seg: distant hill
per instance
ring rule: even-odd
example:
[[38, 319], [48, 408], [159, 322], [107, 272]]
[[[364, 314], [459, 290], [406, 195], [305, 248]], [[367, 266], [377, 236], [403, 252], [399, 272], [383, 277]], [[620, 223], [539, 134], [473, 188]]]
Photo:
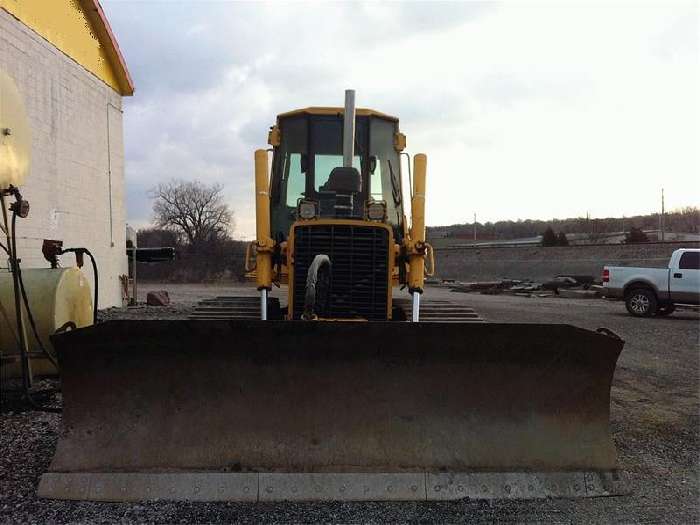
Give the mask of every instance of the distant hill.
[[[659, 214], [651, 214], [631, 217], [595, 218], [571, 218], [565, 219], [504, 221], [476, 223], [476, 241], [536, 240], [549, 226], [556, 232], [564, 232], [569, 238], [580, 239], [585, 238], [588, 242], [605, 241], [617, 233], [628, 232], [632, 227], [655, 232], [659, 229]], [[700, 234], [700, 209], [695, 206], [665, 213], [664, 231], [674, 233]], [[427, 227], [427, 239], [441, 245], [473, 241], [474, 237], [474, 222], [447, 226]], [[649, 240], [656, 240], [655, 235]]]

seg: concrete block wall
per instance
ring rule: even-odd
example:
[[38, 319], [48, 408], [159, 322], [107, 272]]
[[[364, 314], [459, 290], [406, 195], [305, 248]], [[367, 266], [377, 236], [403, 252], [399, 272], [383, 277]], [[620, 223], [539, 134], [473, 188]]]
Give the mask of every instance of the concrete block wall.
[[700, 243], [694, 242], [684, 243], [653, 243], [626, 245], [587, 245], [563, 247], [545, 247], [533, 246], [511, 247], [472, 247], [435, 249], [437, 277], [465, 281], [494, 280], [503, 278], [530, 279], [541, 282], [546, 281], [560, 274], [592, 275], [597, 278], [601, 277], [603, 265], [621, 266], [666, 267], [672, 252], [679, 248], [700, 248]]
[[[128, 273], [125, 252], [124, 155], [121, 104], [121, 96], [103, 82], [0, 7], [0, 68], [14, 80], [24, 100], [32, 132], [32, 153], [30, 173], [20, 190], [31, 205], [30, 217], [17, 221], [18, 251], [24, 267], [48, 267], [41, 253], [42, 239], [63, 239], [65, 247], [86, 247], [95, 255], [100, 273], [100, 308], [121, 304], [120, 275]], [[76, 260], [71, 254], [62, 257], [62, 266], [73, 266]], [[83, 270], [93, 286], [91, 267], [88, 260]]]

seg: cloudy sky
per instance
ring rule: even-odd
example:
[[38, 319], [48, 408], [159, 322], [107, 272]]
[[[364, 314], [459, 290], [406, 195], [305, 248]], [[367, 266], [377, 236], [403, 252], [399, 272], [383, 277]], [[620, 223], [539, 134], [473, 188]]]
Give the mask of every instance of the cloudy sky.
[[342, 105], [344, 88], [356, 88], [358, 104], [398, 116], [411, 153], [428, 153], [428, 224], [435, 225], [470, 222], [475, 212], [480, 222], [502, 219], [632, 215], [657, 211], [662, 185], [669, 208], [700, 204], [700, 10], [697, 3], [649, 2], [426, 3], [267, 3], [101, 0], [136, 83], [136, 94], [125, 102], [126, 175], [129, 223], [140, 227], [149, 224], [151, 209], [147, 189], [172, 177], [223, 183], [226, 197], [236, 215], [236, 238], [250, 238], [254, 232], [253, 183], [253, 149], [266, 146], [267, 131], [278, 113], [310, 105]]

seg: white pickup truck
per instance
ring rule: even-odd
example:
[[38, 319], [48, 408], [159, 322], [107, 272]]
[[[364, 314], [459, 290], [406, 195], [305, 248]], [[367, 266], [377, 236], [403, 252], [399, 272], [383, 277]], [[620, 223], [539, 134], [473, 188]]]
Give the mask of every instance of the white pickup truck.
[[667, 268], [649, 268], [604, 266], [602, 279], [606, 297], [624, 298], [628, 312], [635, 316], [644, 317], [668, 315], [674, 311], [677, 304], [700, 305], [700, 249], [678, 249], [673, 252]]

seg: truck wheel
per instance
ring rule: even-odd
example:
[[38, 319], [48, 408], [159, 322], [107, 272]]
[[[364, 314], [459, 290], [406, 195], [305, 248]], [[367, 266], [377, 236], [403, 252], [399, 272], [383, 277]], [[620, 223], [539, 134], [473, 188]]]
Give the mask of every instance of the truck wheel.
[[625, 301], [628, 312], [634, 316], [641, 317], [650, 317], [657, 311], [657, 300], [653, 291], [642, 288], [638, 288], [630, 291], [627, 295]]
[[671, 314], [675, 311], [675, 307], [676, 308], [674, 304], [665, 304], [667, 305], [660, 306], [657, 311], [656, 315], [659, 316], [667, 316]]

